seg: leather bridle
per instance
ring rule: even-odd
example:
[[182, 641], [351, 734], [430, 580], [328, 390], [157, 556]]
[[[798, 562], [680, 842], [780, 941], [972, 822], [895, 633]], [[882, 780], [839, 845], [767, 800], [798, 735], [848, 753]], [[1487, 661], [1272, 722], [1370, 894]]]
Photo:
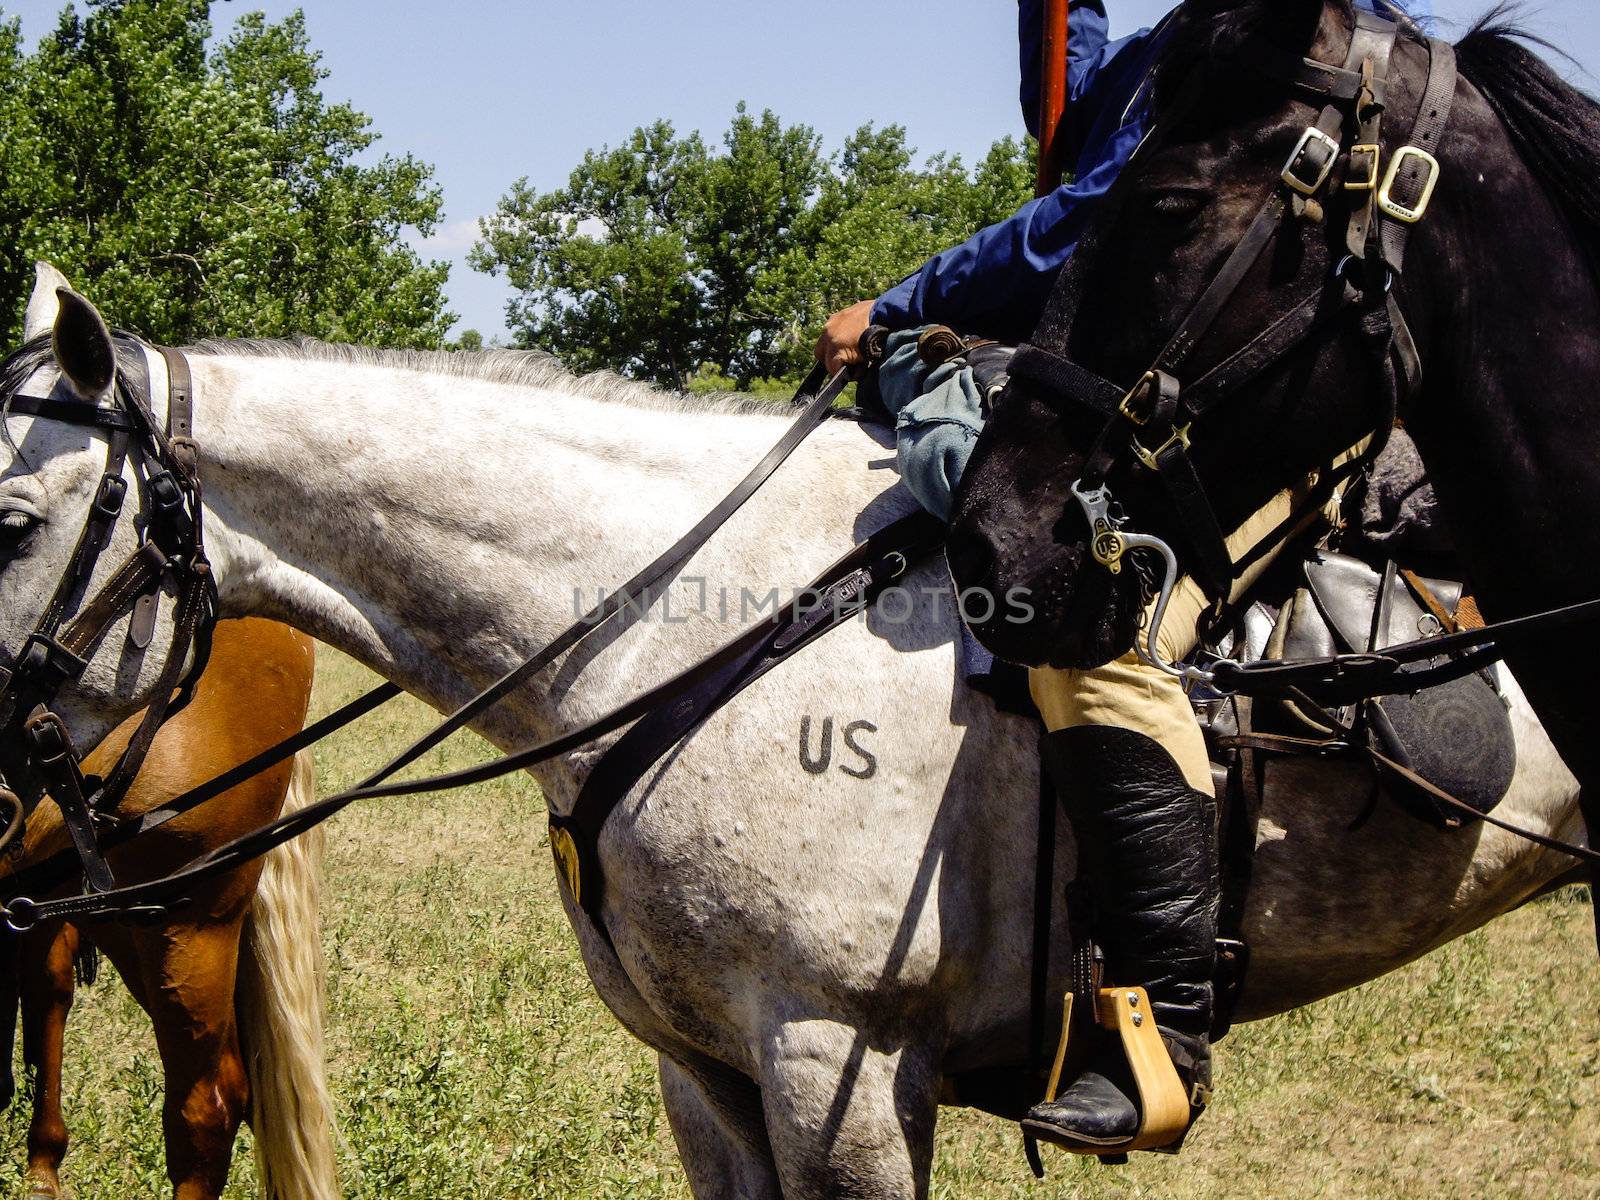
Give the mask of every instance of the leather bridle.
[[[1256, 41], [1244, 50], [1245, 64], [1322, 107], [1320, 118], [1303, 132], [1270, 195], [1233, 251], [1159, 354], [1130, 390], [1052, 350], [1025, 344], [1012, 359], [1011, 378], [1032, 383], [1105, 419], [1071, 491], [1090, 526], [1092, 556], [1101, 567], [1118, 575], [1130, 553], [1143, 549], [1160, 554], [1166, 572], [1139, 654], [1164, 670], [1188, 679], [1204, 672], [1163, 662], [1155, 640], [1177, 572], [1177, 558], [1161, 539], [1132, 531], [1106, 483], [1112, 471], [1131, 460], [1160, 478], [1195, 559], [1195, 575], [1213, 601], [1224, 602], [1255, 552], [1236, 563], [1190, 454], [1192, 425], [1306, 342], [1355, 318], [1363, 340], [1385, 381], [1373, 439], [1363, 455], [1323, 477], [1312, 501], [1318, 508], [1334, 488], [1372, 462], [1393, 427], [1403, 399], [1421, 390], [1421, 362], [1394, 293], [1412, 227], [1425, 217], [1442, 172], [1435, 153], [1448, 122], [1458, 76], [1452, 46], [1429, 39], [1430, 70], [1409, 142], [1390, 156], [1385, 171], [1382, 141], [1391, 63], [1399, 31], [1396, 22], [1359, 11], [1345, 64], [1339, 68]], [[1326, 222], [1323, 200], [1336, 181], [1351, 200], [1341, 256], [1336, 256], [1329, 274], [1251, 341], [1192, 382], [1180, 382], [1183, 370], [1282, 227], [1291, 220]], [[1087, 263], [1070, 262], [1052, 305], [1058, 309], [1055, 327], [1069, 330], [1084, 297]]]
[[[106, 438], [106, 460], [75, 548], [42, 615], [14, 658], [0, 661], [0, 747], [6, 747], [9, 789], [0, 789], [9, 820], [0, 835], [0, 847], [18, 845], [26, 816], [45, 792], [57, 801], [91, 891], [109, 891], [116, 883], [103, 855], [96, 826], [113, 812], [137, 774], [161, 725], [187, 703], [206, 661], [217, 610], [215, 587], [204, 548], [202, 499], [197, 446], [192, 437], [192, 376], [186, 359], [178, 350], [148, 346], [130, 334], [112, 335], [122, 348], [108, 404], [79, 398], [61, 385], [49, 396], [14, 394], [0, 399], [2, 413], [78, 425]], [[162, 592], [177, 597], [172, 637], [146, 713], [112, 770], [102, 778], [86, 776], [65, 724], [53, 709], [60, 691], [80, 678], [115, 622], [129, 615], [127, 644], [142, 653], [153, 639]], [[90, 597], [89, 590], [99, 562], [124, 512], [130, 469], [138, 495], [138, 545]], [[147, 352], [162, 357], [167, 377], [167, 418], [162, 426], [151, 410]]]

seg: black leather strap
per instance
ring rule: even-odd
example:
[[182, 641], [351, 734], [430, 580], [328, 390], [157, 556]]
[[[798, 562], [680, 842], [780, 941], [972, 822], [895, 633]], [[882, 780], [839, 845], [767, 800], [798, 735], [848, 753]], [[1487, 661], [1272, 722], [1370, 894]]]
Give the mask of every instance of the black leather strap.
[[33, 416], [63, 423], [131, 433], [141, 426], [120, 408], [102, 406], [82, 401], [23, 395], [14, 396], [2, 406], [7, 414]]
[[1196, 579], [1215, 602], [1226, 602], [1230, 597], [1236, 571], [1227, 547], [1226, 540], [1187, 449], [1180, 443], [1175, 443], [1156, 457], [1158, 474], [1167, 492], [1176, 515], [1197, 558]]
[[1056, 352], [1031, 344], [1024, 344], [1018, 348], [1011, 361], [1010, 375], [1014, 378], [1037, 384], [1049, 395], [1053, 394], [1065, 397], [1108, 418], [1115, 416], [1126, 392], [1098, 375], [1089, 371]]
[[76, 751], [61, 719], [53, 713], [41, 712], [28, 719], [24, 734], [30, 742], [30, 758], [56, 803], [78, 856], [91, 892], [106, 892], [114, 886], [114, 879], [102, 855], [93, 822], [93, 813], [84, 795], [84, 780]]
[[1154, 369], [1176, 374], [1238, 290], [1248, 272], [1253, 268], [1281, 225], [1288, 203], [1281, 189], [1276, 189], [1256, 217], [1222, 268], [1211, 281], [1184, 321], [1157, 358]]
[[[1452, 113], [1458, 78], [1457, 62], [1454, 48], [1443, 41], [1429, 40], [1430, 70], [1416, 121], [1408, 145], [1430, 156], [1437, 156]], [[1408, 208], [1418, 205], [1430, 184], [1431, 167], [1427, 159], [1410, 154], [1396, 171], [1392, 189], [1394, 199]], [[1381, 221], [1380, 239], [1383, 261], [1397, 275], [1402, 271], [1406, 250], [1413, 225], [1386, 215]]]
[[1239, 52], [1240, 61], [1261, 74], [1295, 89], [1314, 101], [1352, 101], [1359, 92], [1363, 82], [1360, 72], [1294, 54], [1265, 38], [1256, 38], [1246, 43]]
[[[384, 682], [320, 720], [248, 760], [142, 814], [107, 825], [98, 835], [101, 847], [106, 853], [154, 830], [282, 762], [403, 694], [399, 686]], [[78, 868], [78, 860], [70, 849], [20, 869], [4, 878], [5, 889], [15, 894], [46, 894], [73, 876]]]
[[[1351, 172], [1344, 182], [1347, 192], [1364, 193], [1362, 203], [1352, 204], [1346, 238], [1347, 253], [1359, 260], [1364, 260], [1376, 208], [1377, 179], [1381, 166], [1382, 122], [1386, 110], [1389, 74], [1397, 32], [1395, 24], [1366, 11], [1358, 11], [1348, 64], [1362, 76], [1362, 85], [1355, 98], [1357, 127], [1355, 141], [1351, 148]], [[1355, 146], [1372, 147], [1358, 157], [1354, 152]], [[1358, 171], [1366, 174], [1359, 179], [1353, 177]]]
[[1353, 754], [1366, 758], [1387, 778], [1417, 789], [1445, 808], [1459, 812], [1464, 823], [1480, 821], [1547, 849], [1567, 855], [1592, 866], [1600, 866], [1600, 851], [1544, 835], [1473, 807], [1434, 785], [1394, 759], [1364, 743], [1327, 741], [1264, 733], [1253, 732], [1220, 739], [1219, 744], [1228, 750], [1261, 751], [1283, 755], [1311, 755], [1332, 757]]

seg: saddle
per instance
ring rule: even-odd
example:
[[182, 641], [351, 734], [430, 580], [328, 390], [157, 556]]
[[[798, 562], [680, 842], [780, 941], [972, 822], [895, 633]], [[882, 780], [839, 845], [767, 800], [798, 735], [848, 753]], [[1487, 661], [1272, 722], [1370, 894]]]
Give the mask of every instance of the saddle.
[[[1508, 791], [1517, 762], [1509, 710], [1491, 668], [1409, 695], [1371, 699], [1329, 712], [1291, 701], [1256, 710], [1257, 726], [1322, 741], [1346, 742], [1369, 749], [1393, 795], [1414, 814], [1443, 827], [1461, 826], [1468, 818], [1410, 783], [1404, 773], [1385, 769], [1387, 759], [1483, 814], [1493, 810]], [[1282, 606], [1265, 649], [1266, 658], [1298, 659], [1367, 652], [1451, 632], [1462, 603], [1463, 585], [1451, 581], [1422, 579], [1389, 564], [1380, 572], [1355, 557], [1321, 551], [1303, 562], [1303, 582]]]

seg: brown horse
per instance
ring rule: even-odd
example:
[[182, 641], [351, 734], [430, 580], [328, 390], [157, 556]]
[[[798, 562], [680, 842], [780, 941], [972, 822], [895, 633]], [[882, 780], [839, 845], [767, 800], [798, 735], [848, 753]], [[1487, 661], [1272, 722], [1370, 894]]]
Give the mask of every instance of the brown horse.
[[[317, 921], [321, 841], [314, 833], [203, 888], [170, 921], [145, 927], [110, 923], [42, 925], [21, 938], [20, 969], [24, 1060], [35, 1073], [34, 1111], [28, 1139], [28, 1200], [60, 1197], [58, 1172], [68, 1144], [61, 1102], [63, 1033], [75, 989], [74, 961], [85, 936], [108, 956], [152, 1022], [165, 1075], [164, 1130], [168, 1171], [177, 1200], [210, 1200], [222, 1194], [239, 1123], [249, 1115], [265, 1194], [277, 1200], [326, 1200], [337, 1195], [322, 1042], [323, 975]], [[302, 728], [314, 677], [312, 640], [284, 626], [256, 619], [219, 624], [211, 659], [191, 704], [164, 726], [120, 811], [124, 815], [142, 813]], [[108, 856], [119, 881], [153, 878], [193, 856], [314, 799], [314, 780], [308, 752], [303, 753]], [[37, 861], [70, 846], [55, 805], [45, 802], [29, 821], [22, 863]], [[85, 762], [88, 771], [107, 770], [136, 727], [137, 716], [110, 735]]]

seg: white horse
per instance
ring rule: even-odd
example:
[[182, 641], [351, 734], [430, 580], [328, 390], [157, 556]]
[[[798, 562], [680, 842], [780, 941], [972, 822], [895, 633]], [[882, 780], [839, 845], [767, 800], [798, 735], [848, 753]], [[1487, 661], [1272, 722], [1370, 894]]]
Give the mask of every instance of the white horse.
[[[1026, 1063], [1037, 772], [1033, 729], [966, 688], [958, 674], [956, 606], [941, 562], [913, 573], [897, 608], [853, 620], [753, 686], [698, 730], [620, 804], [600, 838], [610, 946], [565, 897], [588, 969], [601, 996], [625, 1026], [659, 1052], [665, 1105], [697, 1197], [919, 1197], [927, 1194], [936, 1112], [949, 1084]], [[217, 343], [191, 350], [209, 543], [224, 612], [278, 618], [342, 649], [435, 706], [447, 710], [517, 663], [704, 513], [783, 431], [783, 414], [746, 402], [684, 399], [610, 377], [572, 378], [547, 359], [518, 355], [392, 354], [330, 347]], [[1368, 799], [1370, 777], [1352, 766], [1289, 760], [1273, 766], [1246, 929], [1255, 957], [1240, 1016], [1259, 1017], [1305, 1003], [1386, 972], [1520, 904], [1572, 869], [1570, 861], [1487, 827], [1438, 834], [1386, 805], [1357, 833], [1346, 830]], [[868, 427], [827, 424], [698, 556], [648, 618], [582, 648], [484, 718], [480, 731], [505, 749], [578, 725], [702, 656], [760, 615], [768, 591], [799, 588], [862, 536], [912, 509], [887, 445]], [[105, 457], [95, 435], [51, 420], [10, 417], [0, 461], [0, 645], [15, 654], [67, 560]], [[1503, 814], [1545, 834], [1581, 839], [1575, 785], [1513, 688], [1520, 766]], [[142, 702], [160, 663], [140, 661], [115, 631], [60, 710], [85, 745]], [[591, 749], [537, 772], [550, 807], [565, 812], [598, 755]], [[29, 315], [30, 335], [51, 329], [56, 277], [44, 274]], [[1052, 992], [1063, 989], [1068, 936], [1058, 907]], [[88, 348], [64, 332], [56, 349], [67, 376]], [[120, 562], [132, 537], [125, 519], [102, 563]], [[42, 363], [30, 392], [57, 384], [55, 359]], [[1074, 854], [1063, 832], [1058, 874], [1069, 878]]]

